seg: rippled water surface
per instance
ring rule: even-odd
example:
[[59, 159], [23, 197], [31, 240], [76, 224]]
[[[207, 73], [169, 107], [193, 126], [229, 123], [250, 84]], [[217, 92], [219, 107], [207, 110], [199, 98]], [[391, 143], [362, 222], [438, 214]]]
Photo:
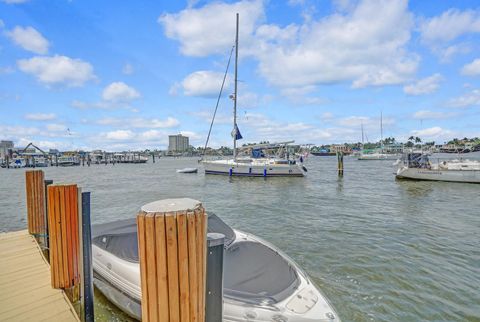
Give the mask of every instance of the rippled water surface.
[[[59, 168], [45, 168], [46, 178], [59, 182], [79, 183], [85, 191], [92, 191], [92, 222], [99, 223], [134, 216], [143, 204], [159, 199], [175, 197], [188, 197], [201, 200], [208, 211], [214, 212], [233, 227], [255, 234], [277, 245], [301, 265], [328, 297], [344, 321], [480, 321], [480, 185], [456, 183], [401, 181], [394, 180], [392, 161], [358, 161], [352, 158], [345, 158], [345, 176], [339, 179], [336, 173], [336, 159], [332, 157], [310, 157], [307, 162], [308, 176], [304, 178], [233, 178], [200, 174], [177, 174], [174, 169], [197, 166], [195, 159], [181, 159], [165, 158], [142, 165], [97, 165], [89, 167]], [[26, 225], [24, 186], [24, 169], [0, 169], [0, 231], [24, 229]], [[122, 320], [126, 317], [101, 297], [97, 297], [96, 314], [103, 320]]]

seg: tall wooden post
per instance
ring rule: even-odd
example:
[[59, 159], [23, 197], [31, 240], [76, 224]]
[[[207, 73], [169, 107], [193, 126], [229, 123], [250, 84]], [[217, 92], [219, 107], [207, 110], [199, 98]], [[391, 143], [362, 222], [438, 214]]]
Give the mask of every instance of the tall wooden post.
[[339, 176], [343, 176], [344, 171], [344, 167], [343, 160], [344, 155], [342, 151], [337, 151], [338, 173]]
[[44, 176], [44, 172], [41, 170], [30, 170], [25, 172], [26, 186], [27, 221], [29, 233], [34, 235], [38, 239], [46, 234], [45, 207], [45, 197]]
[[207, 220], [205, 211], [200, 202], [192, 199], [184, 198], [180, 199], [167, 199], [154, 202], [143, 206], [137, 217], [140, 270], [141, 276], [142, 306], [142, 320], [153, 322], [158, 321], [205, 322], [205, 316], [206, 230]]
[[48, 185], [48, 213], [49, 225], [50, 247], [51, 282], [53, 288], [69, 288], [79, 284], [80, 279], [79, 262], [79, 243], [78, 228], [79, 222], [78, 199], [78, 188], [75, 184], [68, 185]]

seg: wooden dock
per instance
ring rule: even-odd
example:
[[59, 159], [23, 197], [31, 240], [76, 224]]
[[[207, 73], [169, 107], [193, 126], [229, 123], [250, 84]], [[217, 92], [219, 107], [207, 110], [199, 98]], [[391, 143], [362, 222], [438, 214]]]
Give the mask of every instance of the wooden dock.
[[52, 288], [49, 264], [43, 256], [37, 243], [27, 230], [0, 234], [0, 321], [79, 321], [78, 317], [64, 292], [60, 290]]

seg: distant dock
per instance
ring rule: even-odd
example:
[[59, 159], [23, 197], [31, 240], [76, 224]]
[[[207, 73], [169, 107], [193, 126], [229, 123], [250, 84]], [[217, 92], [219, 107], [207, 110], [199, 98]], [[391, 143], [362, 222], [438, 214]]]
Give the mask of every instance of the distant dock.
[[0, 256], [1, 260], [0, 271], [0, 321], [24, 321], [28, 320], [43, 321], [80, 321], [64, 291], [52, 288], [51, 283], [50, 266], [44, 257], [34, 237], [29, 234], [27, 230], [5, 233], [0, 234]]

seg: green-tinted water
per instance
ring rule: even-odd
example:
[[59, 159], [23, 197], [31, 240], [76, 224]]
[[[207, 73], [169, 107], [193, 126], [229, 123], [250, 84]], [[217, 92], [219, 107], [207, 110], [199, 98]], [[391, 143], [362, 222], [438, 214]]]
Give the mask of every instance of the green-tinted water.
[[[197, 166], [196, 159], [162, 159], [143, 165], [96, 165], [91, 167], [59, 168], [45, 168], [46, 177], [57, 182], [75, 182], [92, 192], [92, 222], [97, 223], [135, 216], [137, 210], [144, 204], [158, 199], [174, 197], [189, 197], [202, 200], [208, 211], [214, 212], [235, 228], [253, 233], [271, 242], [282, 249], [302, 266], [331, 301], [344, 321], [453, 321], [480, 321], [480, 185], [432, 182], [395, 181], [393, 173], [392, 161], [359, 161], [345, 157], [345, 176], [339, 179], [336, 173], [336, 159], [332, 157], [310, 157], [307, 163], [308, 176], [304, 178], [232, 178], [199, 174], [176, 174], [175, 169]], [[24, 169], [10, 170], [0, 169], [0, 222], [2, 231], [25, 229]], [[96, 315], [99, 320], [124, 320], [126, 317], [101, 296], [97, 296]]]

